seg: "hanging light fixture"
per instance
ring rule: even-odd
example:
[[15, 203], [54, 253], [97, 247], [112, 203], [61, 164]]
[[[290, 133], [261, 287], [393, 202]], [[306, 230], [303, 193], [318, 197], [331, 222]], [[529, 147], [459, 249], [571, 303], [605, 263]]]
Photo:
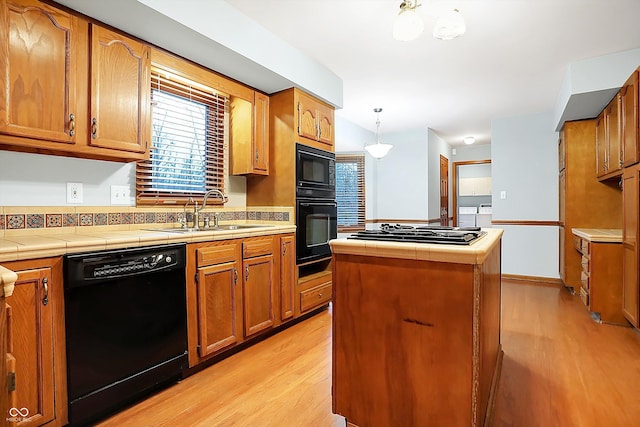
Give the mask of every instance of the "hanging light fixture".
[[376, 143], [364, 147], [367, 152], [373, 157], [379, 159], [385, 156], [393, 146], [389, 144], [385, 144], [381, 143], [379, 134], [380, 124], [379, 114], [382, 110], [382, 108], [374, 108], [374, 112], [377, 114], [376, 127]]
[[393, 36], [396, 40], [405, 41], [415, 40], [424, 30], [424, 25], [422, 19], [416, 11], [416, 8], [420, 6], [417, 0], [403, 0], [400, 6], [400, 11], [393, 24]]
[[465, 33], [466, 29], [464, 18], [458, 9], [450, 9], [439, 16], [433, 30], [433, 36], [438, 39], [445, 40], [450, 40], [459, 36]]

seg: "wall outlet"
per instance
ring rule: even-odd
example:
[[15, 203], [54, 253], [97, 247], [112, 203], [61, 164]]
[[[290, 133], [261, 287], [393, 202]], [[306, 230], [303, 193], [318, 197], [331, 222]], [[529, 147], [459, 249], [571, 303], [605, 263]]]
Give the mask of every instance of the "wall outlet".
[[67, 182], [67, 204], [83, 204], [83, 184], [79, 183]]
[[122, 185], [112, 185], [110, 189], [111, 189], [111, 205], [130, 205], [130, 187]]

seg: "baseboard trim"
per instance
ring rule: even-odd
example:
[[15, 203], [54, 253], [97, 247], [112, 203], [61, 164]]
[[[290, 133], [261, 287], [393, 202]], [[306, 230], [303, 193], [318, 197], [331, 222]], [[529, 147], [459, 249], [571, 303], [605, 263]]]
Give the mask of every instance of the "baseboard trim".
[[517, 275], [509, 274], [501, 274], [502, 279], [517, 283], [518, 284], [534, 285], [543, 286], [559, 287], [563, 286], [562, 280], [558, 278], [554, 278], [534, 276]]

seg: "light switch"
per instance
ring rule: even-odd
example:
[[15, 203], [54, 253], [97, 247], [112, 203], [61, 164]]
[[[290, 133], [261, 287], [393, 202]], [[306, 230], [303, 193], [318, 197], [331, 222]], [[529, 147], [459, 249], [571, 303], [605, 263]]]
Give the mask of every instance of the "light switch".
[[111, 205], [130, 205], [130, 187], [125, 185], [112, 185], [110, 189], [111, 191]]
[[500, 194], [500, 199], [506, 199], [507, 195], [506, 197], [506, 191], [501, 191]]

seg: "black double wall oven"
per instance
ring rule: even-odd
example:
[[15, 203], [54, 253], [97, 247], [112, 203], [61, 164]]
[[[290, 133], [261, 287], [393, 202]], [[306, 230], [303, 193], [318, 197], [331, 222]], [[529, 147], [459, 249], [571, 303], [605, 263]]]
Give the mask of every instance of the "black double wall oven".
[[335, 185], [336, 181], [335, 172], [335, 153], [296, 143], [296, 221], [297, 229], [296, 252], [297, 264], [304, 264], [331, 256], [329, 241], [337, 237], [337, 209]]

